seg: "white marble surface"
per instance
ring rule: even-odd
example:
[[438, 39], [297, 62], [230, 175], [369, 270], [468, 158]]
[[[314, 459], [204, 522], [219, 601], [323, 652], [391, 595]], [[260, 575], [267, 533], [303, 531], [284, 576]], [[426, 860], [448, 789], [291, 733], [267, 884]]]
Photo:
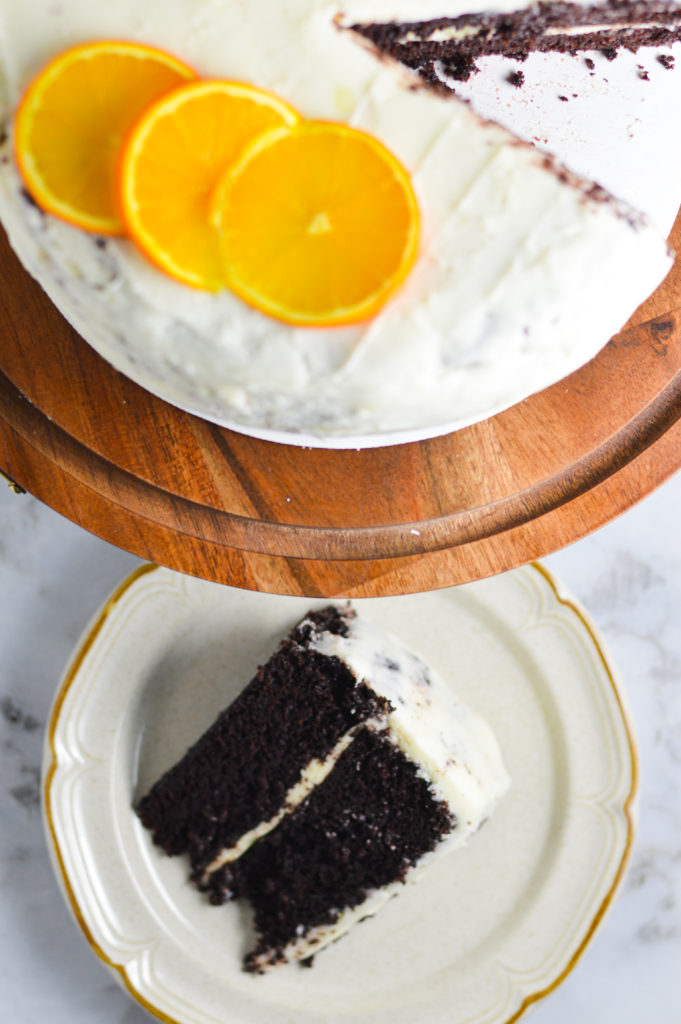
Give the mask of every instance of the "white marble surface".
[[[629, 873], [617, 902], [569, 979], [533, 1012], [536, 1024], [633, 1024], [645, 1019], [660, 1024], [679, 1024], [681, 1018], [681, 536], [680, 532], [681, 474], [632, 511], [591, 537], [545, 560], [594, 615], [626, 682], [640, 747], [641, 781], [640, 823]], [[20, 1024], [49, 1020], [50, 1024], [138, 1024], [150, 1018], [119, 989], [87, 946], [63, 904], [48, 861], [39, 811], [39, 770], [43, 731], [54, 689], [71, 650], [92, 612], [138, 560], [94, 538], [26, 495], [18, 497], [3, 485], [0, 489], [0, 821], [0, 962], [2, 974], [2, 1019]]]

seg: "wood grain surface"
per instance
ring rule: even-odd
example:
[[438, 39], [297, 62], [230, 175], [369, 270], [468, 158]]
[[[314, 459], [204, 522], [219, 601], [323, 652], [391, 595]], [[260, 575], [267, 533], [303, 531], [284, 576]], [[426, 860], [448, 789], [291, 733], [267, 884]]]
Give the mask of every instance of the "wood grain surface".
[[[681, 465], [681, 265], [678, 261], [667, 280], [595, 360], [565, 380], [497, 416], [447, 436], [415, 444], [360, 451], [327, 451], [272, 444], [234, 433], [175, 409], [114, 371], [73, 331], [35, 282], [23, 271], [3, 236], [0, 240], [0, 339], [0, 467], [27, 490], [84, 527], [119, 546], [182, 571], [242, 587], [281, 593], [383, 595], [442, 587], [502, 571], [559, 548], [597, 528], [642, 498]], [[671, 236], [681, 249], [681, 220]]]

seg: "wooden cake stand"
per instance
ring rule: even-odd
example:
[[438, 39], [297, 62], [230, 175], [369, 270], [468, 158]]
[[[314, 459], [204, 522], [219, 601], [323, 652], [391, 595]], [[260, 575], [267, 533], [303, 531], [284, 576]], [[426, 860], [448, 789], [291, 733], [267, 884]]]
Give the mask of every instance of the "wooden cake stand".
[[[170, 406], [115, 371], [78, 336], [16, 260], [3, 234], [0, 239], [2, 325], [0, 347], [0, 466], [12, 480], [67, 517], [101, 537], [140, 556], [187, 573], [249, 589], [310, 596], [381, 596], [438, 588], [498, 573], [553, 551], [588, 534], [640, 500], [681, 466], [681, 260], [661, 287], [593, 361], [568, 378], [499, 415], [442, 438], [381, 449], [340, 451], [302, 449], [260, 441], [223, 429]], [[681, 249], [681, 218], [670, 239]]]

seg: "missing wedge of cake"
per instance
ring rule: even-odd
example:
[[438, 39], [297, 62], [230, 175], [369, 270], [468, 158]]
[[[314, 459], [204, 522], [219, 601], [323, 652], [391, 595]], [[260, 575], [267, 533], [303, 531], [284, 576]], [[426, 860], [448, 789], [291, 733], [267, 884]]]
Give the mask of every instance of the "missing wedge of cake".
[[[396, 52], [387, 36], [371, 37], [377, 26], [389, 34], [418, 16], [431, 25], [413, 45], [431, 44], [437, 23], [480, 8], [475, 3], [384, 0], [253, 0], [247, 5], [176, 0], [140, 5], [130, 0], [94, 5], [78, 0], [36, 0], [29, 9], [19, 0], [6, 0], [0, 18], [5, 141], [0, 152], [0, 216], [16, 252], [70, 322], [115, 367], [171, 403], [225, 425], [265, 438], [332, 447], [386, 444], [438, 435], [485, 418], [560, 380], [593, 357], [664, 278], [673, 260], [665, 241], [643, 215], [495, 124], [485, 122], [439, 82], [424, 82], [432, 70], [425, 56]], [[399, 160], [410, 176], [420, 211], [420, 246], [414, 267], [399, 291], [372, 320], [339, 328], [300, 328], [268, 317], [227, 290], [201, 293], [162, 274], [125, 239], [93, 237], [41, 211], [27, 197], [12, 155], [12, 115], [33, 75], [57, 49], [96, 38], [124, 38], [167, 49], [205, 77], [252, 83], [277, 95], [306, 118], [345, 123], [372, 135]], [[371, 247], [359, 246], [351, 258], [371, 260]], [[323, 210], [313, 223], [330, 223]]]
[[167, 854], [188, 854], [194, 882], [217, 904], [234, 898], [247, 899], [254, 909], [257, 945], [245, 958], [245, 969], [258, 973], [288, 961], [307, 959], [379, 909], [408, 882], [415, 881], [431, 859], [463, 845], [491, 814], [510, 783], [490, 726], [455, 697], [446, 682], [400, 642], [346, 606], [312, 611], [296, 626], [233, 704], [139, 803], [138, 816]]

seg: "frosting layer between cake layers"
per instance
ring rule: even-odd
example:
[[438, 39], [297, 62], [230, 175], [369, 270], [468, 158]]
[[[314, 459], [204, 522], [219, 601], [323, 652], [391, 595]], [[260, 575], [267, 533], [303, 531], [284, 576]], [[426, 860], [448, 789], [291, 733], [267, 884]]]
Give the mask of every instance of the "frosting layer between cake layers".
[[414, 880], [432, 855], [462, 846], [491, 813], [509, 784], [497, 743], [486, 722], [455, 698], [446, 683], [398, 640], [346, 609], [329, 608], [311, 614], [300, 623], [237, 699], [178, 764], [163, 776], [138, 806], [139, 818], [154, 834], [154, 841], [170, 853], [189, 853], [195, 882], [217, 903], [240, 896], [253, 904], [259, 941], [245, 963], [256, 972], [287, 960], [305, 958], [345, 933], [355, 922], [375, 913], [408, 880]]
[[527, 3], [509, 3], [504, 0], [475, 0], [461, 5], [463, 13], [453, 4], [402, 2], [390, 6], [394, 12], [390, 21], [370, 22], [377, 13], [377, 5], [368, 0], [353, 5], [353, 16], [361, 22], [355, 27], [382, 51], [417, 71], [429, 83], [456, 89], [457, 83], [469, 79], [480, 67], [479, 60], [496, 54], [523, 60], [535, 52], [581, 53], [587, 50], [599, 51], [611, 60], [622, 47], [634, 52], [645, 46], [669, 46], [681, 39], [681, 5], [675, 0], [598, 0], [582, 3], [571, 0], [537, 0]]
[[332, 444], [350, 438], [379, 442], [437, 433], [485, 417], [566, 375], [593, 356], [663, 278], [672, 262], [665, 243], [636, 213], [495, 125], [484, 123], [462, 102], [414, 85], [421, 80], [390, 60], [378, 59], [358, 35], [339, 26], [359, 21], [449, 15], [476, 7], [476, 3], [335, 2], [331, 0], [238, 0], [221, 4], [183, 0], [155, 0], [142, 5], [126, 0], [96, 5], [77, 0], [23, 2], [7, 0], [0, 13], [7, 119], [32, 75], [58, 50], [94, 37], [125, 37], [169, 49], [206, 76], [245, 80], [276, 92], [307, 117], [344, 121], [376, 135], [410, 170], [422, 213], [422, 248], [415, 268], [401, 292], [370, 324], [326, 331], [289, 328], [245, 306], [232, 293], [200, 294], [161, 275], [126, 241], [99, 242], [39, 212], [25, 197], [6, 140], [0, 168], [0, 215], [18, 254], [74, 326], [115, 366], [173, 403], [251, 432], [283, 431], [302, 441], [315, 437]]

